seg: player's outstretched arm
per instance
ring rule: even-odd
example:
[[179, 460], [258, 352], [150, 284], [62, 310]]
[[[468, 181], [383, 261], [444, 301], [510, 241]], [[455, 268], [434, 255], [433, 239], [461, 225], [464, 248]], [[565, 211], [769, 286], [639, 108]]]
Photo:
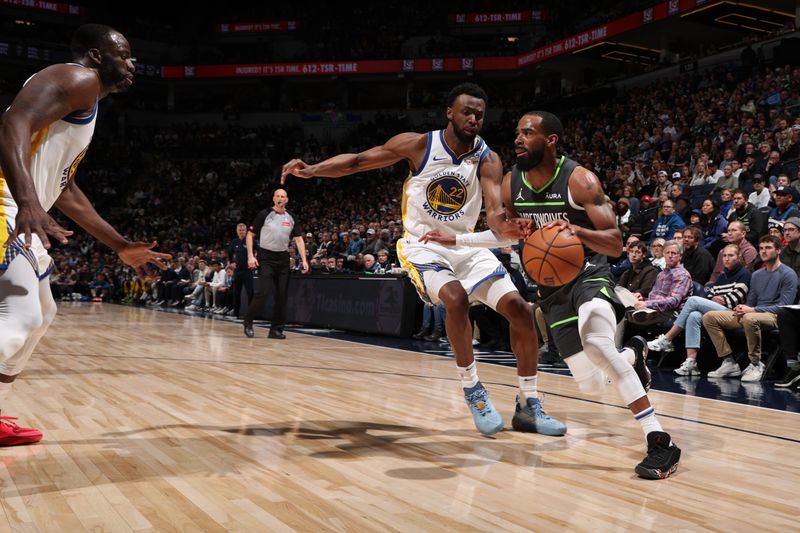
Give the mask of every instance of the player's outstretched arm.
[[282, 169], [281, 182], [284, 183], [286, 178], [290, 174], [301, 178], [322, 177], [340, 177], [360, 172], [387, 167], [405, 159], [414, 168], [421, 162], [421, 158], [425, 151], [427, 140], [427, 134], [409, 133], [402, 133], [391, 138], [384, 145], [375, 147], [356, 154], [341, 154], [315, 164], [310, 165], [299, 159], [294, 159], [285, 164]]
[[[567, 224], [561, 224], [564, 229], [568, 228], [581, 239], [584, 245], [598, 253], [613, 257], [621, 255], [623, 248], [621, 233], [617, 225], [614, 213], [606, 201], [605, 194], [597, 177], [590, 171], [582, 167], [577, 167], [570, 178], [569, 185], [570, 192], [575, 202], [585, 208], [586, 212], [596, 229], [594, 230], [578, 226], [571, 226]], [[558, 223], [551, 223], [546, 226], [551, 227]]]
[[40, 204], [30, 172], [31, 150], [31, 140], [34, 134], [66, 116], [77, 113], [88, 112], [93, 109], [98, 97], [100, 88], [98, 76], [92, 70], [66, 65], [54, 65], [38, 73], [21, 89], [0, 122], [0, 164], [12, 195], [18, 207], [18, 212], [15, 217], [15, 227], [4, 245], [8, 246], [20, 235], [24, 236], [26, 247], [30, 247], [32, 234], [37, 234], [46, 249], [50, 247], [48, 234], [64, 244], [72, 232], [65, 230], [50, 217]]
[[446, 246], [464, 246], [476, 248], [495, 248], [514, 245], [518, 243], [518, 239], [505, 239], [496, 235], [491, 229], [482, 232], [461, 234], [456, 235], [440, 230], [430, 230], [420, 237], [419, 242], [423, 243], [434, 242]]
[[65, 189], [56, 202], [55, 206], [89, 233], [116, 252], [122, 261], [132, 267], [143, 279], [152, 275], [146, 271], [146, 265], [152, 264], [164, 271], [169, 267], [166, 261], [171, 260], [171, 255], [152, 251], [157, 243], [131, 242], [122, 237], [113, 227], [98, 214], [88, 199], [73, 180]]

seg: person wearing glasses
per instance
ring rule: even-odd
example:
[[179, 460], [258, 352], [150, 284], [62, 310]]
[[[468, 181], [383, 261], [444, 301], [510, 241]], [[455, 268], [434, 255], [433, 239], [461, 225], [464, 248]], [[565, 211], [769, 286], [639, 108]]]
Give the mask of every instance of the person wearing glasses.
[[664, 255], [664, 245], [666, 241], [661, 238], [657, 238], [653, 240], [650, 246], [650, 252], [651, 258], [650, 262], [652, 265], [660, 270], [664, 270], [666, 267], [666, 261]]

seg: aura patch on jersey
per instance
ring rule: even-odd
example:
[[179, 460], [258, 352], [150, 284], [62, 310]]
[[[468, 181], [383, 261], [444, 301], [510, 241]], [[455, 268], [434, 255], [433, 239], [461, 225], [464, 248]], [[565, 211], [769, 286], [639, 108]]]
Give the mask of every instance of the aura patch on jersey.
[[464, 215], [463, 208], [467, 200], [468, 191], [463, 177], [449, 170], [435, 176], [429, 183], [426, 189], [426, 201], [423, 207], [430, 216], [440, 221], [454, 221]]

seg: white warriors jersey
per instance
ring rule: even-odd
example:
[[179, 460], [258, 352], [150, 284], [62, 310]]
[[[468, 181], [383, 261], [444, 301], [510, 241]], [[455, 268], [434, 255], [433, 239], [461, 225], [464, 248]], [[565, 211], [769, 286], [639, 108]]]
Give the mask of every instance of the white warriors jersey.
[[[86, 117], [67, 116], [32, 134], [31, 139], [31, 160], [29, 169], [38, 199], [45, 210], [51, 209], [62, 192], [73, 178], [78, 165], [86, 153], [94, 132], [97, 112], [97, 102], [90, 115]], [[17, 206], [13, 199], [4, 175], [0, 170], [0, 243], [4, 242], [13, 229]], [[20, 249], [14, 245], [6, 251], [4, 258], [0, 258], [0, 268], [7, 267], [13, 257], [19, 253], [26, 255], [33, 255], [30, 250]], [[24, 237], [20, 236], [14, 244], [24, 244]], [[40, 263], [44, 262], [46, 256], [38, 257]], [[75, 64], [75, 68], [87, 68], [80, 65]], [[33, 266], [41, 273], [41, 267]], [[26, 83], [36, 75], [35, 73]], [[33, 256], [30, 261], [34, 263]], [[38, 241], [34, 234], [34, 240]]]
[[477, 223], [482, 205], [482, 192], [479, 180], [480, 176], [480, 164], [491, 150], [478, 135], [474, 140], [472, 148], [464, 154], [456, 155], [444, 140], [444, 129], [428, 133], [426, 154], [417, 172], [411, 174], [404, 183], [402, 205], [403, 223], [407, 235], [418, 238], [427, 232], [433, 230], [442, 230], [452, 234], [471, 233]]

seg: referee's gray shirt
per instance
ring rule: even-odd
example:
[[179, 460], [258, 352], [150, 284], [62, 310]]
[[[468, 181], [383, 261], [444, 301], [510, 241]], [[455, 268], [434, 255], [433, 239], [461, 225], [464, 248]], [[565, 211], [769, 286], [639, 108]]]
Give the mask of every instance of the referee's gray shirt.
[[263, 209], [256, 217], [249, 230], [258, 236], [258, 247], [262, 250], [272, 252], [287, 252], [289, 244], [292, 239], [301, 235], [300, 227], [296, 224], [293, 216], [287, 211], [281, 214], [272, 209]]

